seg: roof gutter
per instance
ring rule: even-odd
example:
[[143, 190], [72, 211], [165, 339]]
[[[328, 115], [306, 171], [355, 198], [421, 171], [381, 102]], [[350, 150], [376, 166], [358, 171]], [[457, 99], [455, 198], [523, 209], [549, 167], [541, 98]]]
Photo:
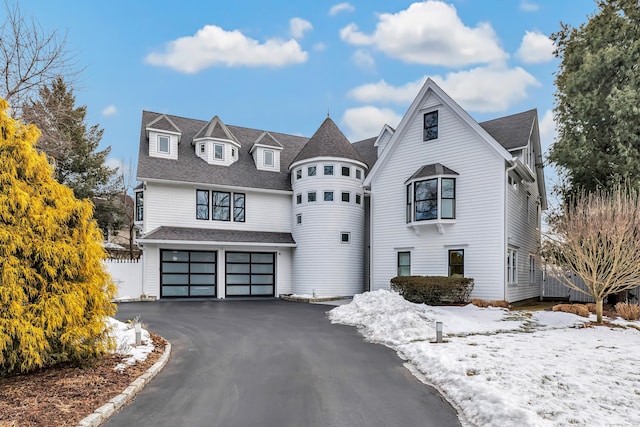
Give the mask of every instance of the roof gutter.
[[205, 246], [247, 246], [270, 247], [296, 247], [297, 243], [281, 243], [259, 242], [234, 242], [212, 241], [200, 241], [178, 240], [152, 239], [146, 239], [143, 238], [137, 239], [137, 243], [144, 245], [145, 244], [157, 244], [177, 246], [186, 246], [190, 245]]

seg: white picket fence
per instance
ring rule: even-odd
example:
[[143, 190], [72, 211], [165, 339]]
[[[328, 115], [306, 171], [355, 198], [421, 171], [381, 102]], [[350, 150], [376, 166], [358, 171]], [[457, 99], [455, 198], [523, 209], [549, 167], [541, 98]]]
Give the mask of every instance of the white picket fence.
[[142, 257], [139, 259], [110, 259], [105, 261], [106, 267], [117, 287], [115, 299], [120, 300], [139, 299], [143, 293], [143, 284]]
[[[565, 298], [572, 302], [577, 302], [588, 303], [595, 302], [593, 298], [581, 292], [567, 287], [557, 278], [550, 274], [545, 269], [544, 273], [543, 284], [543, 298]], [[580, 277], [573, 275], [571, 278], [572, 283], [581, 288], [587, 290], [584, 282]], [[630, 295], [636, 298], [629, 302], [637, 303], [640, 299], [640, 286], [630, 291]]]

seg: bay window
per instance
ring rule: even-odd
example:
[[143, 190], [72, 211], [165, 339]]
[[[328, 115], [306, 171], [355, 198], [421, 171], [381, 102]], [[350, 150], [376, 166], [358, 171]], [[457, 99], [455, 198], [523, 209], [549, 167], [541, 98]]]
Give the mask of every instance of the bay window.
[[406, 186], [406, 222], [423, 221], [446, 219], [455, 219], [455, 178], [435, 177], [411, 182]]

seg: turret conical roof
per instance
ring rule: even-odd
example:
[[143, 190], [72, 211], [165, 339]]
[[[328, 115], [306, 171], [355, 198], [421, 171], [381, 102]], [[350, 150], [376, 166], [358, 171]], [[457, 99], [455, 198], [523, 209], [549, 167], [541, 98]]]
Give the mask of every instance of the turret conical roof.
[[366, 164], [360, 155], [333, 121], [330, 117], [327, 117], [311, 138], [308, 141], [293, 161], [293, 163], [317, 157], [338, 157], [358, 161]]

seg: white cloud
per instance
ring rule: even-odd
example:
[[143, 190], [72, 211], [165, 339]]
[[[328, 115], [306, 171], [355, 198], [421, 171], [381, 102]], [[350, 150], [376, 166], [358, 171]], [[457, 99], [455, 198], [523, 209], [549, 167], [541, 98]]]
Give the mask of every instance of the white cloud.
[[358, 49], [353, 53], [352, 57], [352, 61], [359, 67], [366, 70], [369, 70], [375, 67], [375, 61], [371, 55], [367, 50]]
[[455, 67], [481, 63], [492, 63], [502, 61], [508, 56], [501, 47], [497, 36], [489, 23], [480, 23], [474, 28], [466, 26], [460, 19], [454, 6], [440, 1], [432, 0], [413, 4], [406, 9], [394, 14], [386, 13], [378, 15], [379, 20], [373, 33], [369, 35], [360, 32], [356, 24], [352, 23], [342, 29], [339, 34], [345, 42], [359, 46], [371, 45], [390, 56], [410, 63], [414, 63]]
[[347, 109], [343, 115], [342, 122], [346, 128], [349, 140], [353, 142], [372, 137], [377, 136], [385, 124], [395, 127], [398, 125], [402, 117], [390, 108], [380, 108], [372, 106], [363, 106], [361, 107]]
[[[513, 69], [485, 67], [479, 67], [473, 69], [457, 72], [449, 73], [444, 76], [430, 76], [434, 81], [450, 96], [466, 110], [477, 112], [498, 112], [507, 110], [511, 105], [527, 98], [527, 90], [531, 87], [537, 87], [541, 84], [530, 74], [519, 66]], [[426, 80], [425, 77], [399, 86], [393, 86], [382, 80], [376, 83], [371, 83], [356, 87], [349, 92], [349, 96], [361, 102], [388, 102], [406, 105], [413, 100]]]
[[355, 7], [349, 3], [347, 2], [343, 2], [345, 3], [340, 3], [335, 5], [330, 8], [329, 13], [330, 16], [334, 16], [342, 12], [351, 12], [355, 11]]
[[112, 104], [110, 104], [101, 111], [102, 115], [106, 117], [110, 117], [118, 113], [116, 106]]
[[326, 44], [322, 42], [319, 42], [313, 45], [313, 50], [319, 52], [323, 51], [327, 49], [327, 45]]
[[527, 31], [523, 37], [520, 47], [516, 53], [516, 57], [521, 61], [528, 64], [548, 62], [553, 60], [555, 47], [553, 41], [547, 36], [539, 32]]
[[557, 136], [557, 129], [552, 110], [547, 110], [540, 120], [539, 125], [540, 136], [541, 142], [542, 152], [546, 154], [551, 146], [555, 140]]
[[539, 10], [539, 5], [535, 3], [527, 1], [528, 0], [521, 0], [520, 4], [520, 8], [522, 11], [529, 12], [534, 12]]
[[304, 33], [308, 31], [312, 30], [313, 26], [310, 22], [301, 18], [295, 17], [290, 20], [290, 33], [292, 37], [296, 39], [300, 39], [304, 37]]
[[305, 62], [308, 58], [308, 53], [303, 50], [296, 40], [269, 39], [262, 43], [248, 37], [237, 30], [227, 31], [215, 25], [206, 25], [192, 36], [182, 37], [168, 43], [163, 53], [153, 52], [146, 56], [145, 62], [151, 65], [169, 67], [184, 73], [196, 73], [210, 67], [218, 65], [230, 67], [259, 67], [263, 66], [278, 67]]

